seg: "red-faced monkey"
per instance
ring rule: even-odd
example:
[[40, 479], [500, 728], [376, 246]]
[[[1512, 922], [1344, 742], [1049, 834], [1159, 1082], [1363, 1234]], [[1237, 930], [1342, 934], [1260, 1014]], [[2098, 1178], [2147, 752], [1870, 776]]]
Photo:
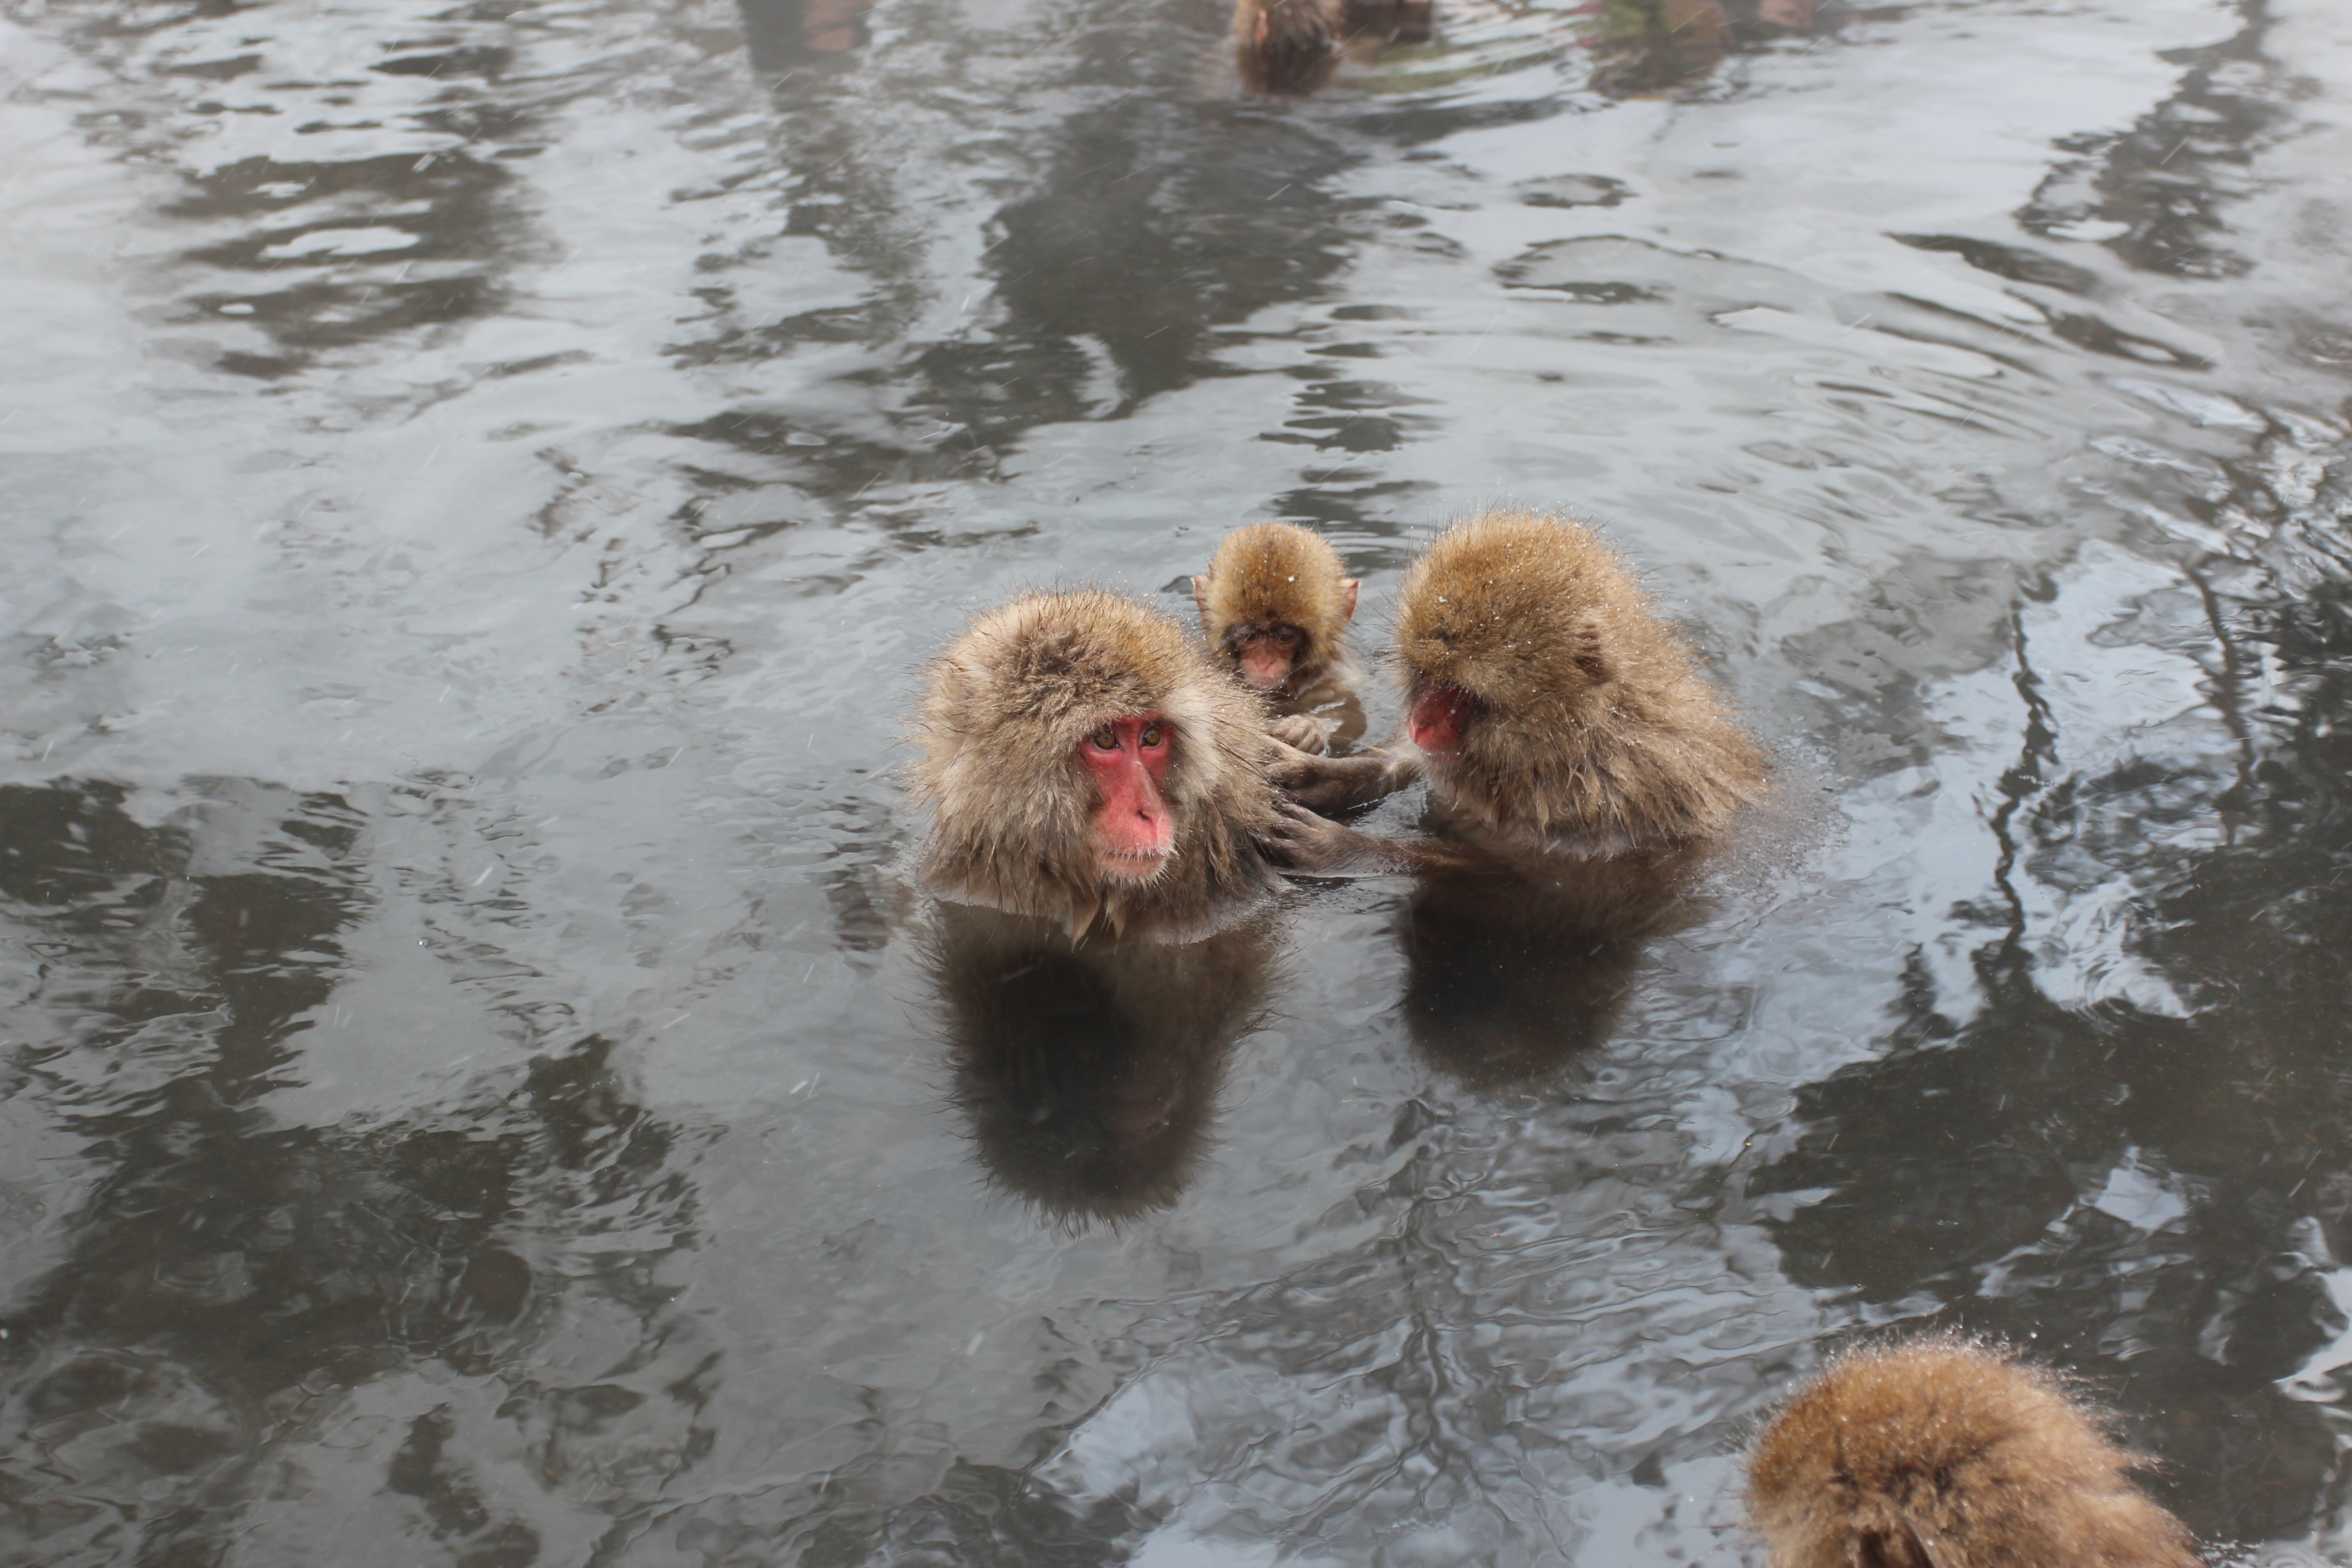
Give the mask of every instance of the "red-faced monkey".
[[1264, 772], [1272, 746], [1258, 701], [1221, 673], [1169, 616], [1112, 594], [1034, 594], [981, 616], [933, 665], [917, 730], [922, 752], [912, 768], [915, 795], [935, 808], [919, 869], [926, 886], [945, 899], [1060, 921], [1075, 942], [1099, 921], [1111, 931], [1180, 942], [1207, 933], [1263, 901], [1281, 882], [1253, 840], [1275, 829], [1284, 815]]
[[[1402, 595], [1396, 658], [1411, 709], [1401, 741], [1360, 757], [1328, 759], [1285, 752], [1273, 774], [1302, 805], [1326, 813], [1367, 803], [1426, 774], [1433, 815], [1450, 837], [1509, 864], [1545, 852], [1588, 858], [1710, 844], [1741, 805], [1764, 791], [1767, 773], [1759, 750], [1725, 713], [1678, 635], [1658, 617], [1622, 561], [1588, 529], [1558, 517], [1496, 510], [1448, 530], [1410, 571]], [[1290, 843], [1301, 864], [1363, 847], [1361, 837], [1335, 828], [1318, 844]]]
[[1950, 1337], [1849, 1352], [1790, 1401], [1758, 1440], [1748, 1458], [1748, 1507], [1773, 1568], [2196, 1568], [2200, 1562], [2186, 1528], [2133, 1485], [2126, 1473], [2143, 1461], [2111, 1440], [2105, 1414], [2070, 1396], [2055, 1378], [1994, 1350]]
[[1235, 61], [1244, 86], [1253, 92], [1281, 96], [1304, 96], [1326, 86], [1349, 45], [1423, 41], [1430, 35], [1431, 0], [1237, 0], [1234, 21]]
[[1276, 717], [1268, 732], [1299, 750], [1321, 754], [1349, 744], [1363, 732], [1364, 719], [1353, 689], [1361, 674], [1348, 653], [1344, 640], [1357, 606], [1360, 582], [1348, 576], [1336, 551], [1318, 535], [1291, 524], [1265, 522], [1236, 530], [1223, 541], [1206, 573], [1192, 578], [1193, 595], [1212, 656], [1228, 663], [1240, 679], [1267, 698]]

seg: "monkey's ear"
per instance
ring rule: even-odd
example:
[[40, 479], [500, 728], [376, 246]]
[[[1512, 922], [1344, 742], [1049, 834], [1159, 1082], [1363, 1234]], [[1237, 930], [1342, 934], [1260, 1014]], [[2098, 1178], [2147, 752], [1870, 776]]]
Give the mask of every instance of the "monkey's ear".
[[1595, 685], [1604, 683], [1612, 678], [1612, 671], [1602, 651], [1600, 638], [1588, 632], [1579, 638], [1574, 661], [1579, 670]]
[[1344, 578], [1341, 581], [1343, 618], [1351, 623], [1357, 608], [1360, 584], [1359, 579]]
[[1209, 613], [1208, 595], [1212, 580], [1207, 574], [1193, 575], [1191, 580], [1196, 606], [1200, 614], [1205, 618]]

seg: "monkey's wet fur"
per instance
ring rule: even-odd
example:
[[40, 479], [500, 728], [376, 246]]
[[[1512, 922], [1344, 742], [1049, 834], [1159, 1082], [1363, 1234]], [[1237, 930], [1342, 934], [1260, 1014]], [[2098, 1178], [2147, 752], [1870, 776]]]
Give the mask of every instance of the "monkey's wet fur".
[[2000, 1348], [1953, 1336], [1851, 1350], [1790, 1401], [1759, 1437], [1749, 1454], [1748, 1503], [1751, 1523], [1766, 1542], [1772, 1568], [2196, 1568], [2201, 1561], [2185, 1527], [2132, 1484], [2126, 1472], [2146, 1461], [2113, 1441], [2107, 1415], [2070, 1394], [2059, 1379]]
[[1432, 788], [1486, 835], [1525, 840], [1576, 840], [1576, 847], [1601, 851], [1710, 837], [1766, 785], [1766, 770], [1757, 746], [1729, 720], [1676, 632], [1658, 617], [1622, 559], [1588, 529], [1561, 518], [1496, 510], [1447, 531], [1409, 572], [1397, 633], [1400, 661], [1416, 700], [1441, 687], [1467, 695], [1471, 707], [1455, 751], [1428, 758]]

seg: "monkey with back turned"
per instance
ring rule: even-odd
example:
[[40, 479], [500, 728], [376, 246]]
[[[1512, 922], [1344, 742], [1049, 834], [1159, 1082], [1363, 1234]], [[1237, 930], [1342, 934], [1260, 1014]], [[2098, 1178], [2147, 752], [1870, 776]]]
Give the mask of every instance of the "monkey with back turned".
[[1275, 96], [1304, 96], [1320, 89], [1330, 79], [1349, 46], [1423, 41], [1430, 36], [1432, 0], [1237, 0], [1232, 30], [1235, 62], [1244, 86], [1253, 92]]
[[1848, 1352], [1787, 1403], [1749, 1451], [1747, 1500], [1750, 1522], [1766, 1542], [1771, 1568], [2197, 1568], [2201, 1560], [2182, 1523], [2131, 1484], [2126, 1472], [2146, 1461], [2113, 1442], [2106, 1415], [2068, 1393], [2059, 1380], [1995, 1348], [1942, 1336]]

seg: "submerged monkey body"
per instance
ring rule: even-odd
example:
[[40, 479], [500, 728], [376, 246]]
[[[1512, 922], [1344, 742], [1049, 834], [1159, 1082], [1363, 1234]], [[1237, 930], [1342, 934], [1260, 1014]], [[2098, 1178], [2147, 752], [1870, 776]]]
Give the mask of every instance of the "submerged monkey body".
[[2057, 1379], [2004, 1353], [1952, 1337], [1849, 1352], [1788, 1403], [1749, 1453], [1748, 1510], [1776, 1568], [2197, 1568], [2200, 1562], [2186, 1528], [2127, 1479], [2143, 1459], [2112, 1441], [2104, 1414], [2070, 1397]]
[[[1115, 934], [1181, 942], [1207, 933], [1260, 904], [1282, 883], [1253, 841], [1279, 819], [1276, 795], [1263, 775], [1270, 747], [1260, 703], [1217, 671], [1168, 616], [1114, 594], [1089, 592], [1031, 595], [982, 616], [935, 662], [919, 717], [913, 794], [933, 807], [932, 828], [918, 866], [923, 884], [942, 898], [1059, 921], [1076, 941], [1099, 922]], [[1129, 782], [1140, 816], [1106, 826], [1105, 802], [1129, 798], [1097, 783], [1097, 761]], [[1107, 831], [1142, 832], [1150, 842], [1106, 843]], [[1150, 765], [1131, 761], [1137, 745], [1145, 746]]]

